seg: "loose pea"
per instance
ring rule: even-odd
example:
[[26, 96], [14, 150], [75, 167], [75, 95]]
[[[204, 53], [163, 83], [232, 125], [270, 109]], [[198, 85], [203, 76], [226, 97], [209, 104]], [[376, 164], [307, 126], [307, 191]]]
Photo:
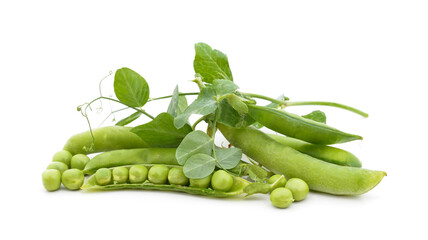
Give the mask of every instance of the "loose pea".
[[90, 160], [89, 157], [83, 154], [75, 154], [71, 159], [70, 164], [71, 168], [80, 169], [78, 170], [83, 170], [85, 166], [89, 161]]
[[232, 186], [233, 184], [233, 177], [225, 171], [223, 170], [217, 170], [213, 175], [211, 181], [211, 185], [214, 190], [227, 192]]
[[113, 180], [114, 183], [119, 183], [117, 184], [125, 183], [127, 182], [129, 173], [128, 169], [125, 167], [115, 167], [112, 172]]
[[184, 175], [183, 170], [182, 168], [178, 167], [173, 167], [175, 168], [171, 168], [168, 174], [168, 180], [170, 184], [182, 185], [185, 186], [189, 184], [189, 179]]
[[278, 188], [277, 188], [272, 191], [270, 196], [270, 200], [273, 206], [280, 208], [286, 208], [290, 206], [293, 201], [294, 201], [292, 192], [289, 189], [282, 187]]
[[306, 182], [301, 179], [297, 178], [292, 178], [286, 183], [285, 187], [289, 189], [292, 193], [295, 200], [298, 201], [305, 199], [309, 192], [309, 188]]
[[72, 154], [69, 152], [65, 150], [61, 150], [61, 151], [56, 152], [53, 157], [52, 161], [57, 162], [62, 162], [66, 164], [68, 166], [70, 166], [71, 158], [72, 158]]
[[191, 179], [189, 180], [190, 184], [191, 187], [202, 188], [207, 188], [209, 187], [211, 182], [211, 178], [212, 174], [204, 178], [200, 179]]
[[130, 183], [141, 183], [147, 180], [148, 170], [145, 166], [139, 165], [133, 165], [135, 166], [131, 166], [129, 170], [129, 179]]
[[61, 175], [66, 169], [67, 171], [68, 167], [65, 163], [61, 162], [51, 162], [47, 167], [47, 169], [55, 169], [59, 171], [60, 171]]
[[95, 174], [95, 177], [97, 184], [102, 186], [110, 184], [112, 180], [112, 174], [110, 169], [105, 168], [101, 168], [97, 170]]
[[61, 184], [61, 174], [59, 170], [55, 169], [46, 169], [42, 174], [42, 178], [43, 184], [46, 190], [51, 191], [53, 191], [58, 190]]
[[[274, 175], [269, 178], [267, 182], [268, 184], [272, 184], [278, 180], [282, 175], [277, 175], [279, 174], [275, 175]], [[279, 183], [276, 184], [275, 188], [281, 187], [285, 187], [287, 180], [285, 178], [281, 178], [283, 179], [279, 180]]]
[[65, 187], [71, 190], [75, 190], [80, 189], [84, 181], [84, 175], [82, 171], [78, 169], [71, 169], [64, 171], [64, 173], [62, 175], [62, 182]]
[[149, 181], [155, 184], [163, 184], [167, 183], [168, 179], [168, 175], [169, 169], [167, 166], [163, 165], [154, 165], [149, 169], [148, 176]]

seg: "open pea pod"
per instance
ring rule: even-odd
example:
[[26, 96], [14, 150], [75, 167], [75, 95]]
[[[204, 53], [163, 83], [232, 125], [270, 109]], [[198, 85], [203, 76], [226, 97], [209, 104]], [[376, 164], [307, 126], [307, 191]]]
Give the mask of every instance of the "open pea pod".
[[270, 129], [287, 136], [302, 140], [310, 143], [317, 144], [327, 145], [339, 143], [343, 143], [355, 140], [362, 140], [362, 137], [357, 135], [346, 133], [322, 123], [311, 120], [285, 111], [262, 106], [257, 106], [252, 104], [248, 104], [248, 114], [258, 122]]
[[215, 190], [210, 188], [198, 188], [194, 187], [177, 185], [167, 184], [154, 184], [147, 181], [140, 183], [133, 184], [129, 183], [117, 184], [112, 183], [112, 184], [102, 186], [97, 184], [96, 180], [95, 175], [91, 175], [82, 186], [81, 189], [89, 191], [106, 190], [134, 189], [149, 190], [173, 191], [178, 192], [183, 192], [196, 195], [201, 195], [205, 196], [223, 198], [228, 197], [232, 197], [240, 195], [244, 193], [244, 189], [249, 183], [248, 181], [242, 178], [233, 176], [233, 184], [230, 190], [226, 192], [220, 191]]

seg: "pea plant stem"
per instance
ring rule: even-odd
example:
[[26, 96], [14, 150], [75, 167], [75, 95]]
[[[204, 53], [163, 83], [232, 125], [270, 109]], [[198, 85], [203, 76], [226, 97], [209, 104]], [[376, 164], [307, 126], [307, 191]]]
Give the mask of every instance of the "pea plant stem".
[[252, 97], [262, 99], [275, 103], [280, 104], [278, 105], [283, 106], [288, 102], [280, 100], [276, 99], [266, 96], [258, 94], [250, 93], [245, 93], [241, 92], [241, 93], [250, 97]]
[[[167, 95], [169, 96], [165, 96], [154, 98], [150, 98], [148, 101], [150, 102], [151, 101], [163, 99], [170, 98], [174, 95]], [[193, 95], [197, 95], [200, 93], [198, 92], [190, 92], [188, 93], [179, 93], [179, 96]]]
[[298, 101], [294, 102], [286, 102], [285, 106], [294, 106], [313, 105], [327, 106], [339, 108], [353, 112], [360, 115], [364, 117], [368, 117], [368, 114], [362, 111], [357, 109], [343, 104], [331, 102], [317, 101]]
[[206, 116], [202, 116], [202, 117], [195, 121], [196, 122], [192, 125], [192, 129], [195, 130], [197, 125], [204, 120], [205, 120]]

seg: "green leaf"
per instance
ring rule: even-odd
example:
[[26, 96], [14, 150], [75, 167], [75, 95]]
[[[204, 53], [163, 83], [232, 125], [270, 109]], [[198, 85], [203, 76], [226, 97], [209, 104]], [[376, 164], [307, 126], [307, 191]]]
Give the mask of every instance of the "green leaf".
[[217, 79], [223, 79], [233, 81], [233, 79], [228, 60], [226, 55], [220, 51], [213, 49], [208, 45], [204, 43], [196, 43], [195, 46], [195, 51], [194, 68], [195, 72], [201, 75], [204, 82], [211, 83]]
[[248, 112], [248, 108], [246, 104], [236, 95], [234, 94], [230, 94], [227, 99], [229, 103], [232, 107], [234, 109], [238, 112], [238, 114], [242, 115], [243, 114], [247, 114]]
[[242, 150], [238, 148], [217, 148], [216, 151], [216, 156], [217, 160], [223, 169], [230, 169], [235, 167], [240, 161], [242, 157]]
[[199, 131], [194, 131], [188, 134], [182, 141], [178, 147], [176, 151], [176, 159], [180, 165], [184, 165], [189, 158], [193, 155], [200, 153], [211, 155], [213, 146], [213, 141], [207, 134], [203, 132], [198, 130]]
[[156, 118], [146, 124], [140, 125], [131, 129], [131, 132], [135, 133], [148, 144], [152, 147], [175, 147], [179, 146], [182, 141], [188, 133], [192, 132], [192, 128], [187, 123], [181, 128], [177, 129], [174, 125], [174, 118], [168, 113], [163, 112], [159, 114]]
[[213, 86], [217, 95], [220, 96], [222, 96], [228, 94], [233, 93], [239, 88], [236, 84], [231, 81], [222, 79], [217, 79], [213, 81]]
[[200, 179], [208, 176], [214, 171], [215, 167], [215, 159], [209, 155], [201, 153], [200, 153], [193, 155], [188, 159], [183, 167], [183, 171], [185, 175], [189, 178], [194, 179]]
[[142, 114], [142, 112], [138, 111], [134, 113], [127, 117], [122, 119], [115, 124], [117, 126], [123, 126], [127, 125], [131, 123], [135, 120], [139, 118]]
[[239, 114], [230, 104], [227, 99], [223, 99], [219, 104], [216, 119], [217, 117], [217, 121], [228, 126], [238, 128], [244, 128], [254, 123], [256, 121], [247, 114]]
[[194, 101], [185, 109], [183, 113], [177, 116], [174, 121], [174, 125], [178, 128], [180, 128], [186, 124], [188, 120], [188, 119], [192, 114], [196, 114], [207, 115], [211, 113], [214, 113], [217, 108], [217, 103], [215, 99], [214, 100], [215, 94], [215, 90], [211, 87], [204, 87], [206, 88], [202, 88], [197, 99]]
[[326, 117], [325, 113], [319, 110], [315, 110], [317, 111], [314, 111], [306, 115], [302, 116], [304, 118], [310, 119], [318, 122], [326, 124]]
[[149, 95], [149, 87], [145, 79], [137, 73], [132, 70], [128, 68], [121, 68], [116, 71], [114, 81], [114, 90], [115, 94], [119, 101], [131, 107], [140, 107], [144, 105], [148, 101]]
[[174, 90], [167, 112], [173, 116], [173, 117], [177, 117], [179, 115], [184, 112], [184, 111], [188, 106], [187, 100], [185, 96], [180, 96], [179, 93], [178, 88], [178, 84]]

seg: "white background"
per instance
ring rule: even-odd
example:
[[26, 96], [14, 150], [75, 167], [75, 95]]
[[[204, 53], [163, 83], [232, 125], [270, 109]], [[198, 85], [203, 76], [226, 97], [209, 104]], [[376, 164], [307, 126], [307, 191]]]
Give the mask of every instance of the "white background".
[[[27, 1], [1, 1], [0, 6], [1, 138], [1, 239], [41, 238], [46, 239], [168, 239], [310, 239], [362, 239], [387, 238], [426, 239], [427, 198], [426, 194], [427, 150], [427, 86], [422, 84], [428, 80], [428, 7], [425, 1], [188, 1], [175, 1]], [[353, 106], [368, 112], [371, 116], [366, 119], [352, 113], [327, 107], [290, 107], [289, 111], [303, 114], [319, 108], [327, 113], [327, 123], [342, 130], [362, 135], [365, 140], [339, 145], [355, 153], [367, 168], [386, 171], [388, 175], [373, 191], [358, 197], [339, 197], [311, 192], [307, 199], [283, 210], [272, 207], [267, 196], [230, 200], [209, 198], [168, 192], [128, 191], [89, 193], [62, 190], [51, 193], [45, 191], [41, 182], [41, 173], [70, 135], [87, 130], [87, 123], [76, 109], [78, 105], [98, 97], [98, 80], [119, 68], [128, 67], [138, 72], [148, 81], [152, 97], [169, 95], [178, 83], [182, 92], [197, 91], [197, 86], [188, 81], [193, 78], [194, 42], [205, 42], [227, 54], [235, 81], [243, 91], [263, 94], [275, 97], [283, 93], [294, 101], [307, 100], [335, 101]], [[102, 113], [91, 112], [92, 123], [96, 127], [115, 105], [104, 102]], [[168, 100], [147, 104], [146, 108], [152, 115], [166, 110]], [[112, 80], [110, 76], [103, 83], [103, 95], [112, 95]], [[114, 125], [110, 117], [103, 125]], [[149, 120], [141, 117], [140, 122]]]

